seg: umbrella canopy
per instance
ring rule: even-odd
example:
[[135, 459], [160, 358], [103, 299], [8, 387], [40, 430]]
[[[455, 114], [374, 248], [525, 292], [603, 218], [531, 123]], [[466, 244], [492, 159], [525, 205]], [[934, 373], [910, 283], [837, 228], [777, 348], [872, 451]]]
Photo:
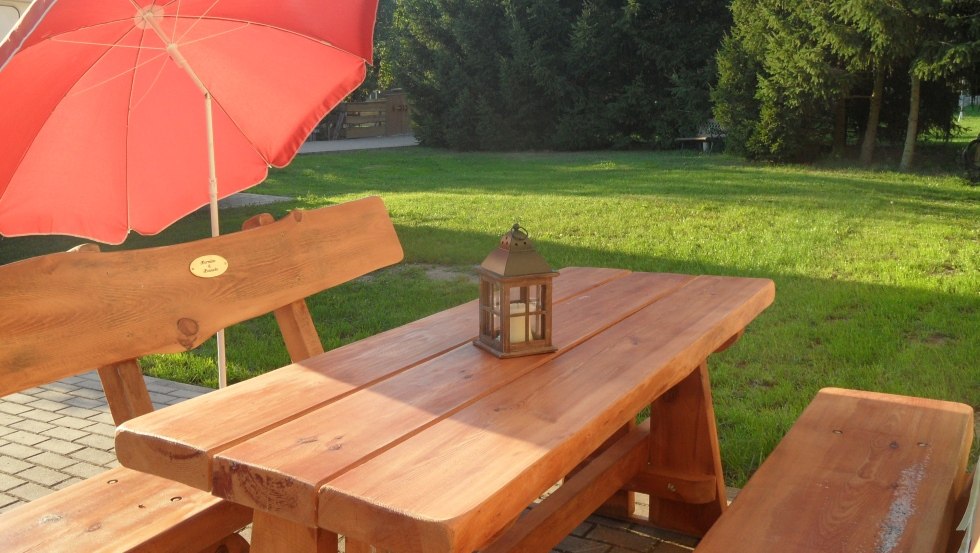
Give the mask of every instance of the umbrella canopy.
[[11, 236], [34, 234], [67, 234], [114, 244], [124, 241], [129, 230], [154, 235], [188, 213], [209, 203], [209, 129], [213, 129], [213, 172], [217, 177], [216, 196], [220, 199], [264, 180], [269, 166], [282, 167], [289, 163], [318, 121], [364, 80], [366, 62], [370, 62], [377, 0], [280, 0], [272, 3], [241, 0], [37, 0], [0, 48], [0, 234]]

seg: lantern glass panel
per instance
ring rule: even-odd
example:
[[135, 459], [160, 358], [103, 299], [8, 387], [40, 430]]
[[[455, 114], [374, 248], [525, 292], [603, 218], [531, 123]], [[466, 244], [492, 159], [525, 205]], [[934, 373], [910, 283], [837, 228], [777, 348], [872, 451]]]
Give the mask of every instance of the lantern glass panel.
[[501, 339], [501, 331], [502, 327], [501, 314], [501, 300], [503, 293], [501, 285], [499, 282], [492, 282], [492, 313], [491, 330], [489, 334], [495, 342], [499, 343]]
[[499, 345], [501, 325], [500, 301], [501, 293], [500, 284], [487, 280], [481, 280], [480, 285], [480, 331], [482, 339], [486, 339], [492, 341], [496, 341]]

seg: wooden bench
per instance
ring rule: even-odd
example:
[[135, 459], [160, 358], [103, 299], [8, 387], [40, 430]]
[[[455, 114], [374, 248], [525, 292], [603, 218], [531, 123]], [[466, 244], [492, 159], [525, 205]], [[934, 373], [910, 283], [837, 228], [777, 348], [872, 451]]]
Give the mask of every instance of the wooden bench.
[[822, 389], [788, 433], [694, 550], [698, 553], [739, 552], [796, 552], [943, 553], [958, 545], [961, 538], [953, 530], [965, 509], [968, 486], [967, 462], [973, 438], [974, 412], [966, 405], [942, 401], [839, 389]]
[[[303, 298], [401, 260], [403, 252], [381, 199], [367, 199], [306, 212], [296, 212], [275, 223], [268, 214], [251, 219], [243, 232], [183, 244], [140, 250], [102, 253], [90, 247], [71, 252], [47, 255], [0, 267], [0, 337], [0, 396], [98, 368], [115, 424], [153, 410], [136, 358], [147, 354], [187, 351], [211, 337], [217, 330], [274, 310], [292, 361], [300, 361], [323, 351]], [[252, 511], [173, 481], [121, 467], [0, 514], [0, 550], [6, 552], [47, 551], [234, 552], [247, 550], [248, 545], [235, 533], [251, 521]], [[190, 266], [221, 267], [228, 263], [219, 279], [192, 275]]]

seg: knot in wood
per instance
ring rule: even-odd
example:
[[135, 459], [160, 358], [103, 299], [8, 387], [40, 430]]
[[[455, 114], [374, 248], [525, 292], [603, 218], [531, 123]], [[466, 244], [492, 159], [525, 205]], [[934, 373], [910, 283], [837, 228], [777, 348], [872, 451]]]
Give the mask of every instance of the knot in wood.
[[188, 318], [182, 318], [177, 321], [177, 328], [179, 332], [178, 341], [181, 345], [187, 349], [192, 349], [199, 330], [199, 325], [195, 320]]

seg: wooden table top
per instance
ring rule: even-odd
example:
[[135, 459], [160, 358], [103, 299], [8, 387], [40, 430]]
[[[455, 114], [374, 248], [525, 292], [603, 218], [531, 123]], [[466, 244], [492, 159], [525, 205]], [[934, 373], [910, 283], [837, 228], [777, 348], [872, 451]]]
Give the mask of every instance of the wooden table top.
[[475, 301], [122, 424], [116, 435], [116, 453], [124, 466], [170, 478], [296, 523], [328, 529], [371, 544], [401, 551], [473, 551], [514, 520], [524, 507], [560, 479], [654, 399], [687, 376], [707, 356], [722, 347], [774, 300], [774, 284], [768, 279], [641, 273], [610, 269], [568, 268], [555, 280], [554, 353], [501, 360], [471, 345], [478, 327]]

